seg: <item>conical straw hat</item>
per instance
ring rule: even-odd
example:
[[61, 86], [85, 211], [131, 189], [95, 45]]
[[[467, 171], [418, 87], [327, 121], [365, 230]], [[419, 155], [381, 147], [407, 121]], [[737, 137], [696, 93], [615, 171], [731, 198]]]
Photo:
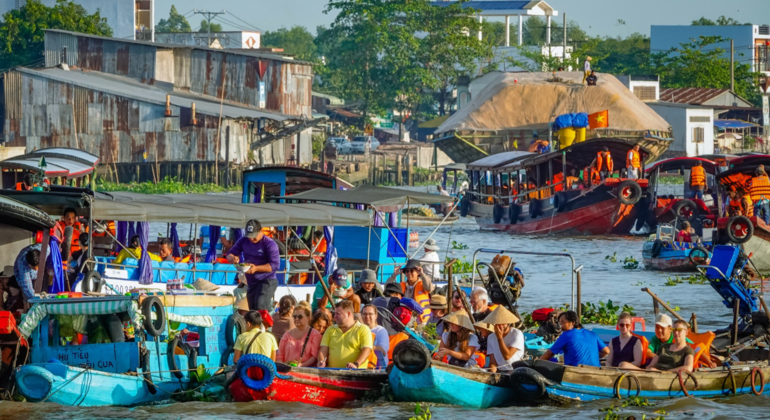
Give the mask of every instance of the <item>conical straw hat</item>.
[[236, 309], [240, 310], [249, 311], [249, 307], [248, 302], [246, 298], [242, 298], [235, 302]]
[[453, 324], [458, 325], [469, 330], [470, 331], [474, 331], [474, 327], [470, 319], [465, 311], [460, 311], [454, 312], [442, 318], [445, 321]]
[[199, 278], [194, 282], [193, 286], [196, 290], [200, 291], [211, 292], [215, 291], [219, 289], [219, 287], [209, 281], [202, 278]]
[[473, 325], [477, 328], [480, 328], [486, 330], [490, 332], [494, 332], [494, 325], [479, 321], [480, 322], [477, 322]]
[[518, 317], [508, 310], [501, 305], [498, 305], [498, 307], [482, 320], [484, 323], [488, 323], [494, 325], [514, 324], [520, 321]]

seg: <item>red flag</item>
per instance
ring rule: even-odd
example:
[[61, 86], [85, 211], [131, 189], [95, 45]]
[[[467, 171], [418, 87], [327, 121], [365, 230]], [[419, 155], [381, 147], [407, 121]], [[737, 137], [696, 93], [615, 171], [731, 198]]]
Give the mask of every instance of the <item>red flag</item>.
[[608, 110], [604, 110], [596, 113], [591, 114], [588, 116], [589, 122], [589, 129], [604, 128], [609, 128], [608, 117]]

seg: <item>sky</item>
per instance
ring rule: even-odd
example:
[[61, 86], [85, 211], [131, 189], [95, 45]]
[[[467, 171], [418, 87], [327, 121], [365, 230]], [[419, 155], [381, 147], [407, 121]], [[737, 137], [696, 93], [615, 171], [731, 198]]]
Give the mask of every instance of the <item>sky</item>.
[[[694, 20], [704, 16], [713, 20], [722, 15], [733, 18], [741, 22], [770, 25], [770, 0], [546, 0], [560, 15], [557, 19], [562, 20], [561, 14], [566, 12], [569, 20], [574, 20], [591, 36], [625, 36], [637, 32], [649, 35], [651, 25], [688, 25]], [[315, 34], [315, 28], [320, 25], [329, 25], [334, 19], [333, 15], [323, 13], [328, 0], [219, 0], [215, 2], [208, 0], [156, 0], [155, 9], [156, 20], [167, 17], [171, 4], [176, 4], [179, 12], [186, 15], [194, 30], [198, 27], [202, 17], [192, 15], [192, 9], [206, 9], [210, 11], [226, 10], [227, 14], [221, 17], [226, 21], [219, 21], [225, 30], [247, 30], [255, 27], [264, 31], [272, 31], [282, 27], [303, 26]], [[757, 17], [763, 17], [765, 21], [758, 21]], [[619, 23], [620, 19], [626, 24]]]

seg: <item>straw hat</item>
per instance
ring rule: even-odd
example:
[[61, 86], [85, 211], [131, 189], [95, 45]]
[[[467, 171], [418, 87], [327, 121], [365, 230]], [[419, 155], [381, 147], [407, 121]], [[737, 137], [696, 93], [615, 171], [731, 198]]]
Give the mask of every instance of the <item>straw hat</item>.
[[592, 61], [592, 57], [588, 56], [586, 58], [587, 61]]
[[474, 324], [475, 327], [486, 330], [490, 332], [494, 333], [494, 325], [480, 321]]
[[450, 314], [442, 318], [443, 321], [454, 324], [474, 332], [474, 327], [470, 319], [465, 311], [458, 311]]
[[248, 302], [246, 298], [238, 299], [235, 303], [236, 308], [239, 310], [249, 311], [249, 307]]
[[498, 305], [498, 307], [482, 320], [484, 321], [482, 322], [494, 325], [498, 325], [513, 324], [519, 322], [520, 320], [517, 316], [501, 305]]
[[208, 292], [212, 292], [218, 290], [220, 286], [217, 286], [209, 281], [201, 278], [198, 278], [193, 284], [194, 289], [200, 291]]
[[429, 238], [425, 243], [424, 248], [431, 251], [436, 251], [440, 250], [440, 248], [437, 244], [435, 239], [431, 238]]
[[441, 295], [432, 295], [430, 301], [428, 308], [431, 309], [447, 309], [447, 299], [445, 296]]

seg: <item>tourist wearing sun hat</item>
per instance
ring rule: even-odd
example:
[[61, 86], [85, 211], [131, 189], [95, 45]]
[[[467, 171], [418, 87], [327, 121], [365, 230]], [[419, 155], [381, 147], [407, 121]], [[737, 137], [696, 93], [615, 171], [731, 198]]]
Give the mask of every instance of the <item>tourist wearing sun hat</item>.
[[507, 309], [500, 305], [481, 321], [484, 323], [494, 325], [494, 332], [489, 337], [487, 345], [487, 354], [491, 356], [490, 369], [493, 372], [501, 371], [508, 372], [513, 370], [511, 364], [522, 359], [525, 351], [525, 342], [523, 333], [512, 326], [521, 320]]
[[[411, 259], [407, 261], [406, 265], [396, 270], [392, 276], [387, 280], [386, 284], [397, 284], [401, 289], [403, 297], [413, 299], [418, 302], [423, 309], [422, 313], [419, 317], [419, 323], [425, 324], [430, 316], [430, 309], [428, 309], [430, 298], [430, 293], [433, 289], [433, 284], [430, 278], [423, 274], [421, 261], [415, 259]], [[397, 279], [402, 272], [407, 281], [398, 283]]]
[[474, 333], [475, 329], [470, 319], [465, 311], [456, 311], [442, 318], [446, 325], [438, 351], [436, 355], [439, 359], [448, 358], [447, 363], [457, 366], [466, 366], [478, 347], [478, 338]]
[[202, 278], [198, 278], [193, 284], [194, 289], [198, 291], [209, 292], [213, 292], [219, 289], [219, 286], [217, 286], [211, 282]]
[[426, 240], [424, 247], [424, 251], [422, 255], [417, 258], [422, 262], [422, 270], [425, 275], [432, 280], [437, 281], [441, 279], [441, 275], [440, 271], [441, 267], [440, 262], [440, 258], [437, 251], [441, 249], [436, 243], [436, 239], [430, 238]]
[[447, 313], [447, 298], [442, 295], [434, 294], [436, 295], [431, 296], [430, 303], [428, 307], [431, 309], [431, 315], [426, 323], [436, 325], [436, 332], [440, 337], [443, 333], [444, 329], [444, 323], [442, 319]]

